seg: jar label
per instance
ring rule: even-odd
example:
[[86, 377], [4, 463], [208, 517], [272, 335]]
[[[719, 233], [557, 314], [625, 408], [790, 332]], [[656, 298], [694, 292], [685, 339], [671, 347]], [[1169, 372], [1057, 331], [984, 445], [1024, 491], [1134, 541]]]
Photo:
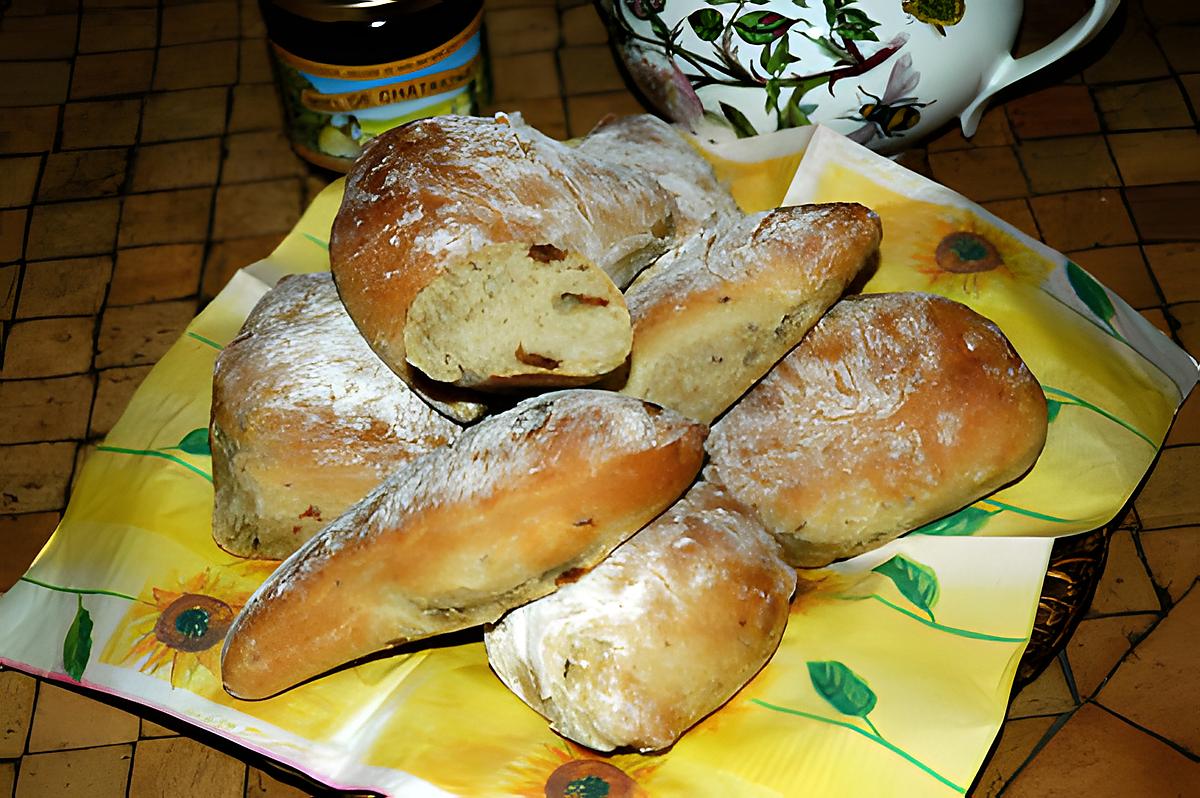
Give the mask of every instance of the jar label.
[[477, 90], [483, 74], [481, 50], [480, 14], [461, 32], [446, 43], [421, 54], [387, 64], [348, 66], [324, 64], [301, 58], [274, 44], [272, 47], [286, 111], [290, 138], [297, 151], [309, 160], [327, 168], [345, 170], [367, 140], [391, 128], [419, 118], [445, 114], [477, 114]]
[[301, 102], [308, 109], [333, 113], [349, 112], [367, 108], [379, 107], [421, 99], [463, 88], [475, 79], [479, 66], [479, 55], [465, 64], [447, 71], [413, 79], [360, 90], [330, 94], [326, 94], [310, 89], [302, 90]]

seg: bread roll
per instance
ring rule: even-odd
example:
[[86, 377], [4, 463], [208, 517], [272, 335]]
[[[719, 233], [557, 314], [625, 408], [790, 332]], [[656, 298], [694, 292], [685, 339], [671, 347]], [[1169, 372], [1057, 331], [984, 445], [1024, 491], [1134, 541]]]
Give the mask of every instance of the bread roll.
[[737, 499], [755, 508], [783, 546], [790, 563], [808, 568], [873, 549], [908, 531], [950, 513], [998, 489], [1030, 469], [1044, 445], [1047, 426], [1046, 402], [1039, 384], [994, 324], [965, 306], [941, 297], [914, 292], [855, 297], [836, 304], [799, 346], [714, 427], [707, 447], [716, 476]]
[[456, 442], [422, 456], [395, 473], [282, 564], [248, 602], [232, 626], [223, 650], [222, 671], [227, 691], [241, 698], [264, 698], [346, 662], [393, 645], [496, 620], [506, 610], [553, 591], [562, 574], [592, 565], [677, 499], [699, 472], [705, 427], [649, 403], [602, 391], [570, 390], [535, 397], [466, 431]]
[[702, 481], [668, 512], [627, 541], [598, 566], [551, 595], [511, 611], [484, 635], [489, 662], [498, 675], [524, 702], [550, 720], [553, 729], [578, 743], [603, 751], [626, 747], [648, 752], [668, 747], [696, 722], [723, 704], [767, 662], [782, 637], [797, 576], [779, 556], [778, 545], [749, 512], [716, 486]]
[[211, 427], [214, 490], [213, 536], [218, 545], [236, 556], [281, 559], [289, 555], [327, 523], [363, 497], [401, 464], [457, 438], [460, 428], [432, 410], [374, 355], [346, 314], [328, 273], [287, 276], [261, 299], [245, 322], [240, 334], [221, 351], [214, 370]]
[[625, 295], [633, 322], [633, 346], [627, 375], [606, 382], [623, 393], [645, 398], [708, 424], [741, 396], [802, 338], [826, 309], [836, 301], [879, 246], [882, 230], [877, 214], [858, 204], [838, 203], [783, 208], [749, 216], [722, 216], [714, 226], [702, 230], [663, 256], [632, 285]]
[[674, 226], [676, 239], [681, 240], [727, 216], [740, 216], [741, 212], [727, 187], [721, 184], [708, 161], [671, 125], [652, 115], [643, 114], [607, 118], [599, 123], [577, 146], [580, 151], [653, 177], [675, 200]]
[[[615, 291], [665, 249], [672, 223], [673, 199], [654, 180], [544, 136], [514, 116], [492, 119], [447, 116], [416, 121], [374, 138], [348, 174], [344, 198], [333, 225], [330, 248], [332, 271], [349, 313], [380, 357], [407, 380], [413, 367], [444, 383], [497, 390], [511, 387], [519, 373], [542, 385], [576, 384], [585, 377], [596, 379], [620, 365], [628, 354], [611, 343], [629, 340], [629, 323]], [[588, 335], [545, 335], [554, 330], [587, 330]], [[419, 303], [427, 311], [414, 318], [410, 311]], [[503, 343], [503, 357], [491, 361]]]

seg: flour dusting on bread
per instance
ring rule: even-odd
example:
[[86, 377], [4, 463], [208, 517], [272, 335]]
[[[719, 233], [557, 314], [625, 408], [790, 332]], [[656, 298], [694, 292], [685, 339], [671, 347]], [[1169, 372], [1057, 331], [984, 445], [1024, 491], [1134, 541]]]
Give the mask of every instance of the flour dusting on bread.
[[865, 551], [986, 495], [1027, 471], [1041, 451], [1046, 435], [1046, 403], [1041, 387], [995, 325], [959, 303], [929, 294], [903, 293], [849, 298], [834, 306], [794, 351], [714, 427], [707, 446], [719, 480], [739, 499], [755, 508], [784, 545], [793, 564], [812, 567]]
[[504, 682], [564, 736], [600, 751], [629, 747], [648, 752], [667, 747], [696, 722], [730, 698], [770, 657], [783, 634], [796, 575], [779, 556], [777, 544], [748, 510], [717, 485], [702, 481], [674, 506], [585, 575], [551, 595], [511, 611], [484, 635], [490, 664]]
[[371, 351], [344, 310], [328, 273], [288, 276], [264, 296], [247, 319], [239, 335], [219, 354], [214, 373], [212, 419], [214, 493], [214, 539], [224, 548], [238, 555], [282, 559], [406, 461], [454, 440], [461, 428], [437, 413], [421, 400]]
[[[674, 413], [612, 392], [577, 390], [543, 394], [486, 419], [456, 440], [405, 465], [285, 561], [246, 604], [226, 640], [222, 669], [227, 689], [242, 697], [264, 697], [349, 660], [395, 644], [493, 621], [508, 609], [556, 590], [561, 575], [591, 567], [680, 496], [701, 468], [705, 428]], [[299, 640], [293, 630], [303, 627], [313, 632]]]

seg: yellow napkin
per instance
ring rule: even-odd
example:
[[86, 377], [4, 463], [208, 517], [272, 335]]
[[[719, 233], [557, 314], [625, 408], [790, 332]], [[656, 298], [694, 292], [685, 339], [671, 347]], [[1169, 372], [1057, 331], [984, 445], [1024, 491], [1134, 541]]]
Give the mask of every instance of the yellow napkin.
[[[224, 628], [272, 566], [227, 556], [211, 542], [211, 467], [206, 438], [213, 361], [261, 295], [283, 273], [328, 269], [327, 236], [340, 199], [340, 181], [323, 192], [273, 255], [238, 274], [148, 375], [124, 415], [84, 466], [63, 521], [24, 579], [0, 599], [0, 663], [68, 681], [168, 712], [335, 786], [409, 795], [542, 795], [549, 779], [582, 795], [745, 796], [929, 796], [962, 794], [971, 783], [1002, 721], [1012, 679], [1030, 632], [1051, 543], [1050, 536], [1101, 525], [1119, 509], [1150, 463], [1179, 403], [1196, 379], [1195, 364], [1081, 270], [967, 201], [825, 130], [819, 130], [705, 151], [747, 209], [801, 201], [854, 200], [876, 208], [886, 231], [881, 265], [868, 290], [926, 289], [964, 300], [999, 323], [1044, 385], [1054, 414], [1048, 451], [1027, 479], [929, 529], [837, 566], [804, 574], [783, 644], [766, 668], [734, 698], [662, 755], [598, 755], [558, 737], [491, 674], [477, 633], [345, 670], [263, 702], [238, 702], [220, 689], [219, 654]], [[987, 270], [947, 272], [938, 248], [955, 234], [960, 258], [998, 257]]]

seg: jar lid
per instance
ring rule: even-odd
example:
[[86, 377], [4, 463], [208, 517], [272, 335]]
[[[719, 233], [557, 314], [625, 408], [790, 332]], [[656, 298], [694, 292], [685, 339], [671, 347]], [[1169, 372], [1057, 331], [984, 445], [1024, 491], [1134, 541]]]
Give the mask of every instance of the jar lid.
[[414, 13], [440, 4], [441, 0], [261, 0], [264, 4], [273, 6], [311, 20], [326, 22], [371, 21]]

